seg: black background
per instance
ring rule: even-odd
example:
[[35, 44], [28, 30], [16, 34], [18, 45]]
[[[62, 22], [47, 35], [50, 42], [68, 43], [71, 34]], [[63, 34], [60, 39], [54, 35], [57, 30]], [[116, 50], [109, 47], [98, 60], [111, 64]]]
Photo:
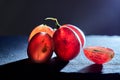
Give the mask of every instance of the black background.
[[[44, 19], [47, 17], [56, 17], [59, 21], [60, 24], [64, 24], [69, 23], [75, 25], [84, 31], [85, 34], [88, 35], [92, 34], [97, 35], [120, 35], [120, 0], [0, 0], [0, 35], [22, 35], [26, 34], [28, 35], [34, 27], [40, 24], [44, 23]], [[48, 21], [50, 26], [53, 27], [54, 22], [50, 21]]]

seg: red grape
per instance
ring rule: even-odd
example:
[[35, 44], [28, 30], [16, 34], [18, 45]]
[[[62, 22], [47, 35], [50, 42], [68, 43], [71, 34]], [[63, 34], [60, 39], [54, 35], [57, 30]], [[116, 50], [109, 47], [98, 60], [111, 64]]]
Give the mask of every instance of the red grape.
[[102, 64], [107, 62], [111, 60], [114, 56], [114, 51], [112, 49], [104, 47], [98, 46], [90, 46], [85, 48], [84, 49], [84, 53], [87, 58], [97, 64]]

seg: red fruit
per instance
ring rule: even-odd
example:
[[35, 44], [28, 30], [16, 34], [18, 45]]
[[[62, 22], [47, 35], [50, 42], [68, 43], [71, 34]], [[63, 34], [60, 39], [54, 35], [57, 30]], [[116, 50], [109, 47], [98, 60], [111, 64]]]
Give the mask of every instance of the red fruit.
[[27, 52], [28, 56], [30, 59], [31, 60], [37, 63], [42, 63], [47, 61], [51, 58], [53, 51], [53, 41], [51, 37], [48, 33], [44, 32], [40, 32], [38, 33], [33, 36], [28, 44]]
[[91, 46], [84, 48], [84, 53], [87, 58], [97, 64], [102, 64], [107, 62], [111, 60], [114, 56], [114, 51], [112, 49], [99, 46]]
[[78, 38], [73, 30], [67, 27], [59, 27], [61, 28], [57, 29], [53, 35], [54, 46], [55, 50], [54, 48], [55, 52], [59, 58], [63, 60], [68, 61], [74, 58], [79, 54], [80, 50], [80, 44], [81, 46], [80, 42]]
[[79, 53], [80, 52], [80, 48], [84, 46], [85, 42], [85, 36], [84, 34], [80, 29], [73, 25], [69, 24], [65, 24], [61, 26], [58, 22], [56, 18], [53, 18], [49, 17], [51, 18], [46, 18], [46, 20], [52, 20], [56, 22], [57, 28], [53, 35], [54, 46], [54, 50], [58, 57], [63, 60], [67, 61], [71, 60], [76, 57]]
[[74, 31], [78, 36], [81, 42], [82, 46], [83, 47], [84, 47], [86, 40], [85, 39], [85, 35], [82, 30], [75, 26], [70, 24], [64, 24], [66, 25], [62, 25], [62, 27], [67, 27], [73, 29], [71, 30], [75, 30]]

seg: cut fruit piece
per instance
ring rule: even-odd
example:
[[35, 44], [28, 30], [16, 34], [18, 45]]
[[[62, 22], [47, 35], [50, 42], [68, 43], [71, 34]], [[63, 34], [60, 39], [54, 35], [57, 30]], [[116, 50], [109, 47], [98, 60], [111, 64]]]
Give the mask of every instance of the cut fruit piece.
[[83, 50], [86, 57], [91, 61], [92, 61], [97, 64], [101, 64], [105, 63], [109, 61], [113, 58], [115, 53], [114, 52], [112, 49], [104, 47], [98, 46], [90, 46], [83, 49]]

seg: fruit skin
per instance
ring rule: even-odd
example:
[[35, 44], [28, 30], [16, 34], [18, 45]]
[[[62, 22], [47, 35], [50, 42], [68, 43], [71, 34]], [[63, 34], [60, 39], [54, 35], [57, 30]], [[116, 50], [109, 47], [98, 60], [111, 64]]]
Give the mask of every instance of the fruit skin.
[[74, 25], [69, 24], [65, 24], [60, 27], [67, 27], [72, 29], [73, 31], [74, 29], [74, 33], [75, 31], [78, 36], [81, 42], [83, 48], [85, 45], [86, 41], [84, 32], [80, 29]]
[[74, 31], [69, 28], [65, 27], [61, 27], [57, 29], [53, 35], [54, 46], [54, 50], [56, 54], [58, 57], [59, 58], [65, 61], [67, 61], [71, 60], [77, 56], [79, 54], [80, 50], [80, 45], [81, 45], [79, 40], [75, 33], [73, 32]]
[[47, 25], [42, 24], [37, 26], [31, 31], [31, 32], [29, 36], [28, 41], [29, 42], [32, 37], [37, 33], [42, 32], [46, 32], [47, 33], [52, 37], [54, 33], [54, 31], [51, 27]]
[[53, 51], [53, 40], [51, 36], [45, 32], [40, 32], [36, 34], [32, 37], [32, 38], [28, 44], [27, 52], [28, 58], [32, 61], [36, 63], [42, 63], [46, 62], [51, 58]]
[[104, 47], [98, 46], [90, 46], [83, 49], [83, 50], [86, 57], [90, 60], [97, 64], [103, 64], [109, 61], [113, 58], [115, 53], [114, 52], [112, 49]]
[[57, 28], [56, 26], [57, 30], [59, 27], [67, 27], [71, 29], [77, 34], [82, 45], [83, 48], [86, 42], [85, 37], [85, 35], [82, 30], [77, 27], [77, 26], [70, 24], [65, 24], [61, 26], [58, 21], [57, 18], [48, 17], [44, 19], [47, 20], [52, 20], [56, 22]]

